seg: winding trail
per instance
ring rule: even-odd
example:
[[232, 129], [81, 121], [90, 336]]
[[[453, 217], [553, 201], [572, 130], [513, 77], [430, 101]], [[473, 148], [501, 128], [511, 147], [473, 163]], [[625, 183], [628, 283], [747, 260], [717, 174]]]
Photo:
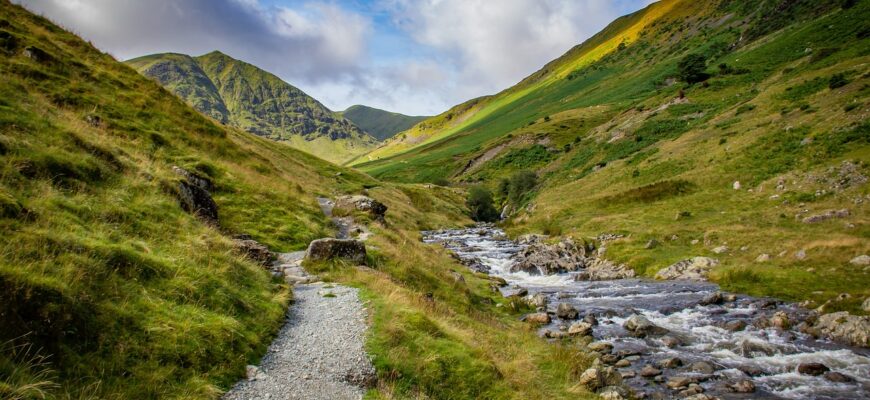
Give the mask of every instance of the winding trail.
[[[224, 400], [281, 399], [331, 400], [361, 399], [367, 390], [376, 380], [375, 370], [364, 348], [367, 325], [367, 311], [359, 297], [358, 289], [336, 284], [329, 284], [318, 281], [317, 277], [308, 275], [301, 266], [304, 252], [281, 253], [276, 262], [278, 270], [282, 271], [288, 283], [294, 284], [294, 300], [289, 309], [286, 323], [270, 346], [259, 367], [248, 366], [248, 378], [239, 382], [223, 396]], [[354, 220], [346, 218], [333, 218], [339, 228], [339, 237], [347, 237]], [[332, 218], [330, 201], [318, 199], [325, 214]]]

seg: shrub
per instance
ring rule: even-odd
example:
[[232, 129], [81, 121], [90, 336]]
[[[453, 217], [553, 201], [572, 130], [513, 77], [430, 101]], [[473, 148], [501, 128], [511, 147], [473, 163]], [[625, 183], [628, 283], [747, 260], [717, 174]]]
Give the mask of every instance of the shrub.
[[469, 214], [472, 219], [476, 221], [487, 222], [493, 222], [499, 219], [499, 212], [494, 208], [492, 196], [489, 190], [481, 186], [475, 186], [469, 190], [466, 204], [469, 209]]
[[450, 181], [445, 178], [435, 178], [432, 183], [438, 186], [446, 187], [450, 185]]
[[700, 54], [688, 54], [678, 63], [678, 71], [680, 79], [690, 84], [704, 81], [709, 78], [709, 74], [706, 73], [706, 58]]
[[509, 188], [508, 197], [509, 201], [515, 204], [520, 204], [523, 200], [525, 195], [533, 189], [537, 183], [537, 175], [533, 172], [524, 170], [518, 172], [511, 176], [509, 183]]
[[843, 73], [839, 73], [832, 76], [829, 80], [828, 85], [831, 90], [836, 89], [848, 85], [849, 81]]

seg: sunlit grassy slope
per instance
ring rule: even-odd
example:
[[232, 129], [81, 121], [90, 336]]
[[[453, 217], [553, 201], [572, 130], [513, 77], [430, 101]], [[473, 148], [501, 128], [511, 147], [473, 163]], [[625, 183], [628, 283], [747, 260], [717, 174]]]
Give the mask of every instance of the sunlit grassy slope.
[[[459, 106], [419, 124], [369, 156], [357, 167], [376, 176], [397, 181], [430, 182], [445, 178], [460, 184], [484, 184], [495, 190], [501, 180], [520, 170], [534, 170], [540, 179], [534, 191], [525, 196], [508, 225], [510, 233], [539, 232], [589, 237], [613, 230], [629, 236], [608, 246], [609, 257], [626, 262], [648, 277], [674, 261], [699, 254], [720, 258], [724, 266], [712, 277], [729, 289], [821, 304], [845, 292], [852, 297], [826, 306], [826, 310], [846, 309], [857, 313], [870, 285], [869, 272], [848, 263], [851, 258], [869, 252], [867, 203], [870, 150], [868, 123], [870, 40], [870, 1], [662, 1], [616, 22], [509, 90]], [[688, 54], [704, 54], [711, 79], [691, 86], [677, 79], [677, 62]], [[807, 216], [847, 208], [850, 216], [812, 224], [801, 222]], [[644, 249], [650, 238], [662, 243], [653, 249]], [[754, 262], [760, 254], [770, 254], [771, 262]], [[728, 246], [726, 253], [713, 254], [713, 247]], [[806, 258], [795, 257], [802, 249]]]
[[[379, 385], [369, 393], [369, 398], [558, 398], [590, 398], [575, 382], [590, 360], [576, 343], [550, 345], [536, 336], [534, 329], [516, 320], [526, 308], [492, 291], [487, 277], [472, 274], [439, 247], [421, 244], [418, 230], [467, 224], [461, 190], [408, 184], [385, 184], [275, 142], [214, 123], [147, 78], [44, 19], [2, 0], [0, 9], [0, 213], [0, 399], [215, 399], [244, 375], [244, 365], [256, 363], [281, 323], [292, 295], [288, 287], [234, 251], [229, 236], [246, 233], [276, 251], [302, 250], [310, 240], [335, 233], [320, 212], [314, 197], [366, 193], [388, 204], [387, 226], [372, 224], [368, 269], [339, 264], [308, 266], [329, 278], [361, 287], [371, 307], [371, 327], [367, 345], [378, 369]], [[181, 210], [173, 192], [179, 180], [171, 167], [177, 165], [213, 179], [221, 227], [209, 227]]]
[[305, 93], [274, 75], [249, 64], [216, 51], [198, 57], [169, 53], [144, 56], [126, 62], [145, 75], [157, 81], [199, 111], [221, 122], [258, 135], [285, 142], [294, 147], [334, 162], [343, 162], [370, 150], [374, 145], [376, 140], [351, 122], [326, 107]]

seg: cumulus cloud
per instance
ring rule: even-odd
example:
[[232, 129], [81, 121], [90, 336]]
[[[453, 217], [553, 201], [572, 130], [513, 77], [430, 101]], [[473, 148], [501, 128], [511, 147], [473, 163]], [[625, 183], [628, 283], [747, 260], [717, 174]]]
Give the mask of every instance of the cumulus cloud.
[[616, 17], [652, 2], [649, 0], [397, 0], [166, 0], [14, 0], [32, 10], [45, 15], [121, 59], [162, 52], [176, 52], [199, 55], [216, 49], [270, 71], [336, 110], [358, 103], [411, 114], [436, 114], [460, 102], [507, 88], [595, 33]]
[[315, 2], [307, 3], [295, 9], [275, 6], [267, 7], [255, 0], [151, 0], [145, 1], [115, 0], [18, 0], [27, 8], [47, 16], [93, 42], [101, 48], [122, 59], [160, 52], [177, 52], [196, 55], [218, 50], [260, 66], [285, 78], [292, 78], [310, 83], [336, 79], [343, 75], [357, 73], [363, 63], [371, 27], [369, 20], [333, 4]]

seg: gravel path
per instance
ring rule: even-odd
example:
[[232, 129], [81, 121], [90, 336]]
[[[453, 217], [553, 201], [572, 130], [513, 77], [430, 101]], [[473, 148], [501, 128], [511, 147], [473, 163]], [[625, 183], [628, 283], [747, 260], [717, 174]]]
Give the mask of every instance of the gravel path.
[[[375, 378], [375, 371], [364, 349], [367, 313], [359, 298], [357, 289], [344, 286], [317, 282], [294, 285], [294, 301], [289, 309], [287, 322], [269, 348], [258, 369], [250, 368], [248, 372], [249, 379], [241, 381], [224, 396], [225, 400], [244, 399], [319, 399], [338, 400], [363, 398], [366, 386], [372, 384]], [[298, 275], [304, 273], [298, 265], [301, 258], [299, 253], [281, 254], [279, 260], [284, 268]]]

